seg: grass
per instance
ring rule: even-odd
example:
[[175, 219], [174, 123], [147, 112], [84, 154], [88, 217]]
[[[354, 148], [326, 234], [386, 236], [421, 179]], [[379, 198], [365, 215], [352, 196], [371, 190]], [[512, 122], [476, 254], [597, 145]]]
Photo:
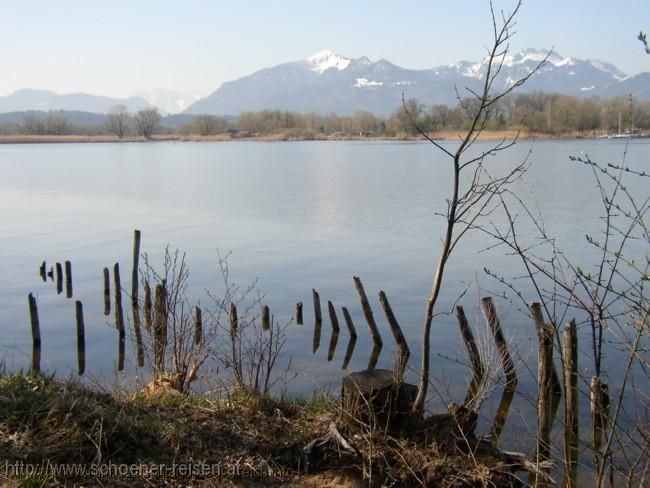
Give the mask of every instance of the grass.
[[[74, 483], [93, 486], [158, 486], [165, 481], [189, 483], [193, 486], [339, 486], [348, 487], [367, 486], [368, 473], [372, 473], [374, 485], [417, 486], [421, 480], [428, 486], [512, 486], [512, 475], [502, 476], [508, 469], [494, 452], [479, 455], [476, 448], [448, 450], [444, 446], [455, 428], [440, 422], [442, 414], [411, 435], [396, 438], [341, 424], [337, 402], [324, 395], [307, 398], [271, 399], [246, 390], [237, 391], [226, 398], [197, 395], [164, 395], [156, 396], [112, 394], [97, 391], [73, 379], [64, 381], [45, 375], [3, 373], [0, 377], [0, 486], [70, 486]], [[327, 433], [331, 421], [338, 424], [342, 433], [358, 450], [358, 456], [343, 455], [336, 443], [327, 444], [311, 462], [306, 473], [303, 449], [309, 442]], [[183, 466], [207, 471], [174, 471]], [[139, 472], [116, 471], [135, 465]], [[80, 465], [87, 471], [69, 471]], [[35, 466], [48, 469], [24, 471]], [[440, 432], [445, 432], [446, 441], [441, 441]], [[150, 471], [163, 464], [162, 471]]]

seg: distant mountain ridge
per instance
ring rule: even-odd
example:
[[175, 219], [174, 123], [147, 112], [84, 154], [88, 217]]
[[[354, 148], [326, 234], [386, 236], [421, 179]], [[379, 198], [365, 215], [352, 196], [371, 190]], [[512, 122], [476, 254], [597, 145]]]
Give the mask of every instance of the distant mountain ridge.
[[[456, 105], [456, 86], [463, 96], [466, 88], [479, 90], [485, 71], [487, 59], [477, 62], [461, 61], [455, 64], [420, 70], [404, 69], [384, 59], [374, 62], [365, 57], [350, 59], [326, 49], [303, 60], [285, 63], [258, 71], [250, 75], [224, 84], [211, 94], [189, 106], [185, 112], [189, 114], [207, 113], [236, 115], [244, 111], [271, 109], [324, 113], [351, 114], [359, 110], [366, 110], [379, 115], [387, 115], [400, 105], [402, 93], [408, 98], [414, 97], [427, 104]], [[520, 92], [535, 91], [554, 92], [580, 97], [596, 95], [606, 97], [631, 94], [643, 100], [650, 100], [649, 72], [630, 77], [611, 64], [595, 60], [584, 60], [568, 57], [552, 52], [545, 65], [520, 88]], [[499, 79], [503, 85], [494, 88], [501, 89], [530, 73], [550, 52], [542, 49], [527, 49], [503, 58], [503, 67]]]
[[20, 111], [59, 111], [57, 110], [88, 112], [101, 114], [106, 113], [115, 105], [124, 105], [130, 112], [133, 112], [152, 105], [142, 97], [116, 98], [81, 93], [61, 94], [46, 90], [23, 89], [6, 96], [0, 96], [0, 113], [6, 113]]

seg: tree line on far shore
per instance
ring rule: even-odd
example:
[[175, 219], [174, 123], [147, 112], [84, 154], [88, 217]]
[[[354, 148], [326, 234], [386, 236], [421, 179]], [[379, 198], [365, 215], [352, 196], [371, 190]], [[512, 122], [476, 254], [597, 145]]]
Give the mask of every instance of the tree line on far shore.
[[[240, 137], [274, 135], [300, 139], [346, 136], [377, 137], [400, 137], [417, 136], [419, 129], [430, 134], [445, 131], [466, 130], [476, 110], [475, 101], [469, 98], [462, 99], [453, 107], [442, 105], [428, 106], [416, 99], [407, 100], [388, 117], [377, 116], [367, 111], [359, 111], [350, 116], [326, 115], [275, 110], [242, 113], [237, 117], [222, 117], [208, 114], [163, 116], [154, 108], [147, 108], [131, 114], [124, 106], [115, 106], [106, 114], [88, 114], [62, 111], [44, 112], [20, 112], [0, 115], [0, 135], [114, 135], [118, 137], [141, 137], [148, 139], [158, 134], [188, 136], [213, 136], [221, 134]], [[577, 98], [565, 95], [531, 92], [501, 99], [486, 115], [485, 130], [514, 130], [555, 136], [564, 134], [581, 135], [611, 134], [633, 129], [650, 130], [650, 102], [641, 102], [631, 97], [601, 98]]]

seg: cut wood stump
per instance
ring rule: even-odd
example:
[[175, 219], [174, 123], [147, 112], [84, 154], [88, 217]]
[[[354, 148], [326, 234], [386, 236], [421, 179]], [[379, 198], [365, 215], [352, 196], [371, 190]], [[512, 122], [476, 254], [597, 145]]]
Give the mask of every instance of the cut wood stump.
[[353, 373], [343, 378], [342, 383], [341, 401], [342, 407], [342, 420], [349, 425], [357, 428], [363, 425], [391, 432], [407, 429], [412, 419], [411, 409], [417, 393], [417, 386], [401, 382], [392, 371], [381, 369], [370, 369]]

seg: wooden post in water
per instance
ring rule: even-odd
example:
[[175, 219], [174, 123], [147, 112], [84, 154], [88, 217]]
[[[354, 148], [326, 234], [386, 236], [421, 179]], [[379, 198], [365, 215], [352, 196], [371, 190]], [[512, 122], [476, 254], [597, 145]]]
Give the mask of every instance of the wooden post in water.
[[[538, 302], [533, 302], [530, 308], [533, 318], [535, 322], [536, 328], [538, 335], [541, 328], [544, 324], [543, 315], [540, 303]], [[554, 363], [552, 363], [551, 380], [552, 390], [555, 395], [561, 395], [562, 390], [562, 386], [560, 382], [558, 374]]]
[[163, 283], [156, 285], [155, 292], [155, 304], [153, 324], [154, 336], [154, 377], [159, 378], [164, 372], [166, 341], [167, 316], [166, 285], [164, 279]]
[[57, 262], [56, 265], [56, 278], [57, 294], [61, 294], [63, 290], [63, 269], [61, 263]]
[[39, 273], [41, 277], [43, 282], [45, 282], [47, 281], [46, 262], [47, 261], [42, 261], [42, 263], [39, 269]]
[[490, 440], [495, 443], [498, 441], [508, 416], [509, 412], [516, 389], [507, 385], [504, 389], [500, 402], [497, 408], [497, 412], [490, 431]]
[[410, 351], [408, 345], [401, 328], [388, 301], [387, 297], [384, 291], [380, 291], [379, 295], [379, 299], [390, 327], [393, 336], [399, 348], [399, 355], [396, 361], [395, 371], [399, 378], [402, 379], [410, 356]]
[[118, 331], [118, 371], [122, 371], [124, 368], [125, 354], [125, 332], [124, 321], [121, 297], [121, 284], [119, 267], [119, 263], [115, 263], [113, 272], [114, 276], [114, 286], [115, 318], [115, 324]]
[[197, 345], [201, 344], [203, 335], [202, 328], [202, 313], [201, 308], [197, 305], [196, 307], [195, 305], [194, 316], [195, 331], [194, 338], [194, 344]]
[[297, 303], [296, 304], [296, 321], [298, 325], [302, 325], [304, 324], [303, 319], [303, 302], [301, 301]]
[[55, 266], [51, 265], [49, 271], [48, 270], [47, 275], [50, 279], [52, 282], [54, 279], [54, 267]]
[[568, 488], [575, 488], [577, 484], [578, 438], [579, 431], [578, 400], [578, 376], [577, 333], [575, 320], [571, 320], [571, 322], [565, 326], [564, 333], [563, 355], [564, 373], [565, 401], [565, 479], [564, 486]]
[[141, 320], [138, 306], [132, 306], [132, 312], [134, 328], [135, 337], [136, 341], [137, 361], [138, 367], [144, 367], [144, 348], [141, 327]]
[[353, 277], [355, 287], [359, 296], [362, 307], [374, 344], [380, 348], [383, 344], [381, 337], [374, 319], [373, 313], [368, 300], [362, 283], [359, 277]]
[[504, 372], [506, 376], [507, 384], [514, 388], [517, 383], [516, 371], [507, 347], [507, 343], [503, 335], [499, 319], [491, 297], [486, 297], [481, 300], [481, 307], [485, 317], [489, 325], [493, 335], [502, 360]]
[[335, 309], [331, 301], [328, 301], [328, 311], [332, 328], [332, 332], [328, 349], [328, 361], [331, 361], [333, 358], [337, 344], [340, 328], [338, 320]]
[[[539, 330], [538, 374], [538, 419], [537, 442], [537, 460], [538, 466], [550, 459], [550, 447], [551, 417], [552, 373], [553, 327], [549, 325], [544, 324]], [[546, 486], [542, 480], [542, 477], [538, 477], [536, 486]], [[541, 467], [537, 469], [544, 471]]]
[[263, 305], [262, 308], [261, 312], [262, 322], [262, 329], [267, 331], [269, 330], [271, 325], [270, 322], [270, 310], [268, 305]]
[[313, 340], [312, 348], [314, 355], [319, 347], [320, 343], [322, 323], [322, 317], [320, 299], [318, 292], [314, 289], [312, 289], [313, 303], [314, 308], [315, 322]]
[[141, 234], [140, 230], [134, 230], [133, 253], [132, 283], [132, 291], [131, 295], [132, 303], [132, 307], [135, 311], [139, 308], [138, 299], [139, 269], [139, 258], [140, 252]]
[[37, 305], [36, 300], [32, 293], [29, 293], [28, 298], [33, 345], [32, 356], [32, 372], [36, 373], [40, 373], [41, 353], [41, 343], [40, 326]]
[[146, 330], [150, 333], [152, 328], [153, 318], [153, 308], [151, 294], [151, 289], [148, 281], [145, 281], [144, 288], [145, 295], [144, 302], [144, 308], [145, 324]]
[[110, 302], [110, 278], [109, 269], [106, 267], [103, 268], [104, 292], [104, 315], [109, 316], [111, 307]]
[[72, 298], [73, 294], [72, 279], [71, 262], [67, 260], [65, 262], [66, 284], [66, 295], [67, 299]]
[[85, 327], [84, 323], [82, 302], [78, 300], [75, 302], [76, 308], [76, 321], [77, 343], [78, 375], [83, 375], [85, 371]]

